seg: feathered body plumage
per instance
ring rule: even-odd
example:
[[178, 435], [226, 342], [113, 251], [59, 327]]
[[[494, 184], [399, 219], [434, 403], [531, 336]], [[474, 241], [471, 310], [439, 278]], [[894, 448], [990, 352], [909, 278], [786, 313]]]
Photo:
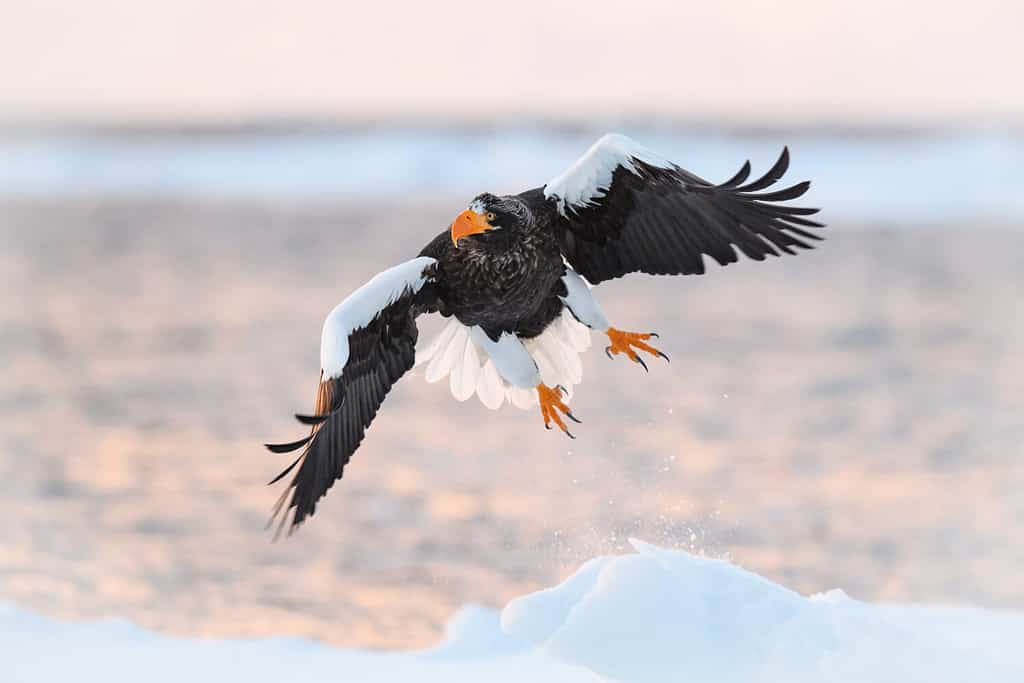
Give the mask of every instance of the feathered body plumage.
[[538, 211], [544, 204], [529, 206], [535, 192], [518, 196], [500, 197], [485, 194], [477, 198], [495, 217], [493, 230], [468, 238], [458, 246], [454, 245], [448, 231], [440, 233], [419, 255], [437, 259], [436, 295], [438, 312], [446, 316], [454, 316], [467, 327], [480, 326], [494, 341], [504, 332], [512, 332], [524, 338], [536, 337], [560, 314], [564, 305], [560, 298], [567, 293], [561, 280], [565, 270], [558, 242], [548, 225], [548, 212]]
[[476, 390], [487, 407], [498, 407], [505, 395], [516, 405], [540, 404], [546, 426], [551, 420], [568, 433], [561, 416], [576, 419], [549, 383], [574, 384], [580, 379], [575, 355], [590, 344], [580, 342], [576, 328], [584, 326], [609, 335], [608, 355], [623, 353], [647, 368], [637, 351], [666, 357], [646, 342], [652, 335], [613, 329], [589, 291], [593, 285], [634, 272], [653, 274], [702, 274], [706, 255], [723, 266], [738, 260], [737, 251], [756, 261], [810, 247], [819, 237], [808, 230], [823, 226], [807, 217], [818, 210], [779, 204], [804, 195], [810, 183], [766, 192], [789, 169], [788, 149], [762, 177], [748, 183], [749, 161], [725, 183], [712, 184], [618, 134], [601, 137], [573, 166], [543, 186], [514, 195], [481, 194], [412, 260], [381, 273], [338, 306], [325, 321], [322, 345], [322, 370], [314, 414], [296, 416], [313, 429], [307, 437], [291, 443], [268, 446], [274, 452], [303, 451], [274, 482], [298, 468], [275, 508], [275, 516], [292, 509], [292, 529], [313, 513], [317, 503], [343, 471], [392, 385], [416, 363], [417, 316], [434, 311], [454, 320], [424, 355], [429, 380], [451, 374], [453, 394], [462, 401]]

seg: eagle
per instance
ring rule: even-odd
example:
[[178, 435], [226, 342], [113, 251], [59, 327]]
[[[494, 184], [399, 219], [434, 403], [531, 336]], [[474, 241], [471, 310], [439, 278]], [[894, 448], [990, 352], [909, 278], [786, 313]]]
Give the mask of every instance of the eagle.
[[[311, 431], [299, 440], [266, 446], [273, 453], [300, 453], [270, 484], [293, 474], [274, 507], [268, 527], [277, 520], [277, 534], [287, 525], [289, 533], [314, 513], [318, 502], [340, 477], [394, 383], [417, 365], [424, 366], [428, 382], [448, 377], [452, 393], [460, 402], [475, 394], [491, 410], [508, 402], [522, 408], [538, 407], [546, 429], [554, 427], [573, 439], [566, 420], [580, 423], [568, 405], [574, 386], [582, 380], [579, 354], [589, 346], [591, 331], [607, 336], [605, 351], [610, 359], [621, 355], [648, 370], [646, 358], [669, 358], [651, 342], [658, 334], [614, 328], [592, 293], [593, 286], [632, 273], [659, 275], [696, 275], [705, 273], [705, 255], [722, 266], [738, 261], [738, 251], [754, 261], [811, 248], [822, 237], [810, 231], [825, 226], [807, 217], [819, 210], [782, 204], [803, 196], [811, 183], [804, 181], [782, 189], [771, 188], [789, 169], [788, 147], [765, 174], [751, 182], [749, 160], [729, 180], [716, 184], [699, 177], [621, 134], [607, 134], [595, 142], [574, 164], [542, 186], [513, 195], [480, 194], [414, 258], [381, 272], [330, 311], [323, 325], [320, 356], [321, 368], [313, 413], [294, 416]], [[433, 312], [449, 319], [436, 340], [418, 348], [418, 317]]]

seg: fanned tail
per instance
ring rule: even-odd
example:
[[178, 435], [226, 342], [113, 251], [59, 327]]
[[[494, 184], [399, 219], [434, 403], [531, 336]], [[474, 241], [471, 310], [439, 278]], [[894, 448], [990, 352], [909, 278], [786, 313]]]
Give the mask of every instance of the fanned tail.
[[[416, 366], [425, 366], [425, 379], [432, 384], [448, 377], [452, 395], [460, 402], [476, 394], [485, 407], [498, 410], [506, 401], [522, 409], [530, 409], [536, 406], [537, 399], [535, 390], [514, 387], [501, 377], [494, 363], [482, 348], [474, 342], [468, 328], [452, 317], [439, 334], [430, 342], [417, 349]], [[582, 382], [582, 365], [579, 355], [590, 347], [590, 330], [577, 321], [567, 308], [539, 336], [522, 341], [537, 365], [542, 381], [549, 386], [562, 385], [571, 394], [574, 386]]]

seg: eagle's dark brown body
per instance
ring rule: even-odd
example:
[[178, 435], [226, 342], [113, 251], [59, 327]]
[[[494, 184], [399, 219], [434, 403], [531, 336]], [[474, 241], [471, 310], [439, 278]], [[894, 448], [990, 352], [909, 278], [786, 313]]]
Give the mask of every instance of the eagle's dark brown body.
[[540, 334], [562, 311], [565, 306], [559, 297], [567, 295], [562, 278], [566, 271], [558, 241], [550, 226], [550, 216], [555, 210], [553, 203], [545, 201], [537, 190], [515, 196], [494, 197], [488, 208], [500, 212], [503, 205], [520, 222], [488, 233], [465, 238], [456, 248], [447, 230], [439, 234], [419, 255], [437, 259], [434, 289], [437, 310], [443, 315], [455, 317], [466, 326], [479, 326], [494, 340], [503, 332], [512, 332], [523, 338], [531, 338]]

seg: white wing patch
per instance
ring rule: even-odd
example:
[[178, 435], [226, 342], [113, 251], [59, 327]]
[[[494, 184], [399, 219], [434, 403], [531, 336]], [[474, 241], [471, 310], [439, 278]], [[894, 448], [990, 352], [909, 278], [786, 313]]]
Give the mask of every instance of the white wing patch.
[[437, 261], [429, 257], [418, 257], [381, 272], [335, 307], [327, 317], [323, 326], [321, 344], [321, 365], [326, 379], [333, 379], [341, 376], [349, 356], [349, 335], [354, 331], [366, 326], [385, 308], [403, 295], [407, 290], [418, 292], [427, 280], [424, 271]]
[[615, 169], [620, 166], [637, 175], [634, 159], [652, 166], [665, 169], [673, 168], [674, 164], [623, 135], [610, 133], [603, 136], [596, 142], [568, 169], [547, 183], [544, 188], [544, 198], [556, 198], [558, 211], [565, 217], [567, 204], [570, 209], [588, 207], [606, 194], [612, 182]]
[[[475, 393], [486, 407], [497, 410], [506, 401], [522, 409], [530, 409], [538, 404], [534, 387], [517, 387], [503, 378], [485, 348], [475, 339], [469, 328], [452, 317], [437, 337], [417, 350], [416, 366], [426, 365], [425, 379], [429, 382], [436, 382], [448, 376], [452, 394], [458, 401], [465, 401]], [[537, 337], [521, 341], [535, 364], [541, 381], [549, 386], [562, 385], [572, 395], [574, 385], [582, 382], [582, 366], [580, 355], [591, 346], [590, 331], [575, 319], [567, 308]]]

